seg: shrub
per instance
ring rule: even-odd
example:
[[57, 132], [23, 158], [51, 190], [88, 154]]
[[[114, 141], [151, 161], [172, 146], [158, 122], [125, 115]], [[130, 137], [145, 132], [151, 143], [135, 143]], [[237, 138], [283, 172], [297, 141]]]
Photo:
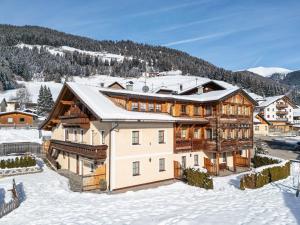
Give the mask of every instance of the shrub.
[[1, 160], [0, 163], [0, 165], [1, 169], [10, 168], [28, 167], [31, 167], [36, 165], [36, 161], [35, 158], [26, 156], [28, 157], [21, 157], [20, 159], [17, 157], [14, 159]]
[[213, 180], [210, 176], [209, 174], [208, 174], [192, 168], [188, 168], [184, 170], [183, 176], [186, 183], [192, 186], [194, 186], [207, 189], [213, 189]]
[[248, 188], [253, 189], [262, 187], [267, 184], [271, 182], [272, 182], [287, 178], [290, 174], [290, 162], [288, 162], [283, 166], [276, 166], [268, 168], [263, 169], [261, 172], [247, 174], [242, 177], [240, 181], [240, 189], [245, 190], [243, 189]]
[[102, 191], [106, 191], [107, 189], [107, 183], [105, 179], [100, 179], [99, 186], [100, 184], [100, 190]]
[[1, 169], [5, 169], [6, 165], [5, 160], [1, 160], [0, 163], [0, 165]]
[[251, 161], [252, 161], [253, 165], [254, 169], [255, 168], [267, 165], [276, 164], [280, 162], [279, 160], [270, 158], [268, 157], [264, 157], [257, 155], [255, 155]]

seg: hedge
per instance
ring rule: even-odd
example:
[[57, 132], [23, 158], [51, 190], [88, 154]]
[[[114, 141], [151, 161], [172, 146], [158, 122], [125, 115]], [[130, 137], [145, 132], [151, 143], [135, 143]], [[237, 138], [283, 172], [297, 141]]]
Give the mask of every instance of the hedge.
[[31, 167], [36, 165], [36, 161], [35, 158], [28, 156], [24, 156], [26, 157], [17, 157], [13, 159], [1, 160], [0, 163], [0, 167], [1, 169], [10, 168], [30, 167]]
[[254, 169], [255, 168], [256, 168], [267, 165], [276, 164], [280, 163], [280, 161], [276, 159], [269, 157], [264, 157], [260, 155], [255, 155], [251, 161], [252, 161]]
[[253, 173], [247, 174], [242, 177], [240, 181], [240, 189], [245, 190], [243, 189], [248, 188], [253, 189], [262, 187], [267, 184], [273, 182], [283, 179], [287, 178], [290, 174], [290, 162], [286, 162], [284, 165], [280, 165], [271, 167], [264, 168], [262, 171]]
[[184, 170], [183, 175], [184, 181], [188, 184], [192, 186], [194, 186], [207, 189], [213, 189], [213, 180], [210, 176], [210, 175], [204, 172], [202, 172], [193, 168], [188, 168]]

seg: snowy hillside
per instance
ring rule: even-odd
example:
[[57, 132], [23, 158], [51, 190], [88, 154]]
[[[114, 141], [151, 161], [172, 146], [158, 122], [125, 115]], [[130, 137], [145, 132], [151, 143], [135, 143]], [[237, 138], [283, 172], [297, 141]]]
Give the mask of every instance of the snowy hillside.
[[260, 75], [266, 77], [268, 77], [275, 73], [284, 74], [285, 76], [288, 72], [289, 73], [293, 71], [285, 68], [275, 67], [257, 67], [253, 68], [250, 68], [246, 70]]
[[[119, 55], [105, 52], [101, 52], [87, 51], [71, 47], [67, 46], [56, 47], [44, 45], [33, 45], [25, 44], [21, 43], [21, 44], [16, 45], [16, 47], [21, 48], [27, 48], [31, 49], [36, 48], [40, 50], [41, 48], [42, 47], [48, 51], [50, 53], [54, 55], [57, 55], [64, 56], [66, 52], [75, 52], [75, 51], [81, 54], [89, 55], [93, 57], [97, 57], [101, 59], [104, 63], [104, 61], [109, 61], [114, 60], [120, 62], [121, 62], [124, 60], [124, 56]], [[127, 59], [131, 59], [133, 57], [127, 57]]]

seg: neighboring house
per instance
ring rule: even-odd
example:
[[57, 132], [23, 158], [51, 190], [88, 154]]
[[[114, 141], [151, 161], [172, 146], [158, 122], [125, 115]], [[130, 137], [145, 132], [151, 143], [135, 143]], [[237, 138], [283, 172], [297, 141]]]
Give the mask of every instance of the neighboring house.
[[51, 161], [55, 160], [62, 169], [66, 169], [79, 175], [96, 174], [99, 170], [106, 171], [105, 177], [110, 191], [172, 179], [181, 177], [182, 169], [188, 167], [197, 168], [202, 167], [207, 169], [210, 174], [218, 175], [227, 170], [236, 171], [241, 167], [249, 168], [253, 147], [253, 112], [256, 102], [246, 93], [242, 89], [236, 88], [225, 90], [213, 91], [197, 95], [187, 96], [137, 92], [120, 89], [114, 89], [102, 88], [74, 83], [66, 83], [62, 89], [51, 112], [40, 128], [53, 131], [48, 152]]
[[268, 136], [269, 134], [269, 126], [271, 125], [269, 121], [266, 120], [263, 116], [258, 113], [254, 113], [253, 124], [254, 122], [254, 135], [257, 136]]
[[294, 110], [293, 118], [294, 120], [294, 130], [299, 131], [300, 131], [300, 109], [299, 107], [295, 109]]
[[37, 115], [35, 114], [25, 112], [21, 111], [13, 111], [9, 112], [1, 112], [0, 115], [0, 127], [12, 127], [16, 126], [20, 127], [37, 126]]
[[260, 102], [259, 106], [256, 109], [257, 112], [264, 117], [267, 121], [271, 123], [270, 127], [269, 132], [273, 132], [286, 133], [291, 132], [293, 129], [294, 118], [293, 117], [294, 113], [294, 109], [296, 109], [296, 107], [295, 103], [286, 96], [284, 95], [280, 95], [282, 96], [274, 96], [265, 98], [265, 100]]

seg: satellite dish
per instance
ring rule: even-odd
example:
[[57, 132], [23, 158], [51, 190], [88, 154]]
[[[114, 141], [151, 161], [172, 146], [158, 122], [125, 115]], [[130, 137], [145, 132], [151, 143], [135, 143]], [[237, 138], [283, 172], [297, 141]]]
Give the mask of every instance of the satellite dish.
[[150, 92], [148, 91], [150, 90], [148, 86], [144, 85], [146, 86], [143, 86], [142, 91], [146, 93], [146, 92]]

